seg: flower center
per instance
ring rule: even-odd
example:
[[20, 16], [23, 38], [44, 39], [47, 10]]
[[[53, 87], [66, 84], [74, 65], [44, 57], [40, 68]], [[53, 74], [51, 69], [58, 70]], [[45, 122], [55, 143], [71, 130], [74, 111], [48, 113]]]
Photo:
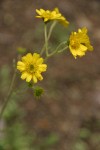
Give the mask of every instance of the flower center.
[[77, 40], [72, 40], [71, 43], [71, 47], [74, 49], [78, 49], [80, 45], [79, 41]]
[[28, 70], [29, 73], [33, 73], [35, 68], [33, 64], [30, 64], [27, 66]]
[[32, 70], [34, 69], [34, 66], [32, 64], [29, 66], [31, 71]]

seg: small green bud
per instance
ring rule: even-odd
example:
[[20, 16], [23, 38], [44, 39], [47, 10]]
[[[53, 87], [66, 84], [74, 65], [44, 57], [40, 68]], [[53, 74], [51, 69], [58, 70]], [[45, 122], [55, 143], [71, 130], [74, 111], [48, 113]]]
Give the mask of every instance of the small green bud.
[[33, 86], [33, 82], [28, 82], [28, 87], [32, 88]]
[[38, 86], [34, 88], [34, 96], [38, 98], [40, 98], [44, 92], [43, 88], [42, 88]]
[[25, 49], [27, 48], [19, 47], [18, 46], [17, 50], [19, 54], [23, 54], [26, 53], [27, 50]]

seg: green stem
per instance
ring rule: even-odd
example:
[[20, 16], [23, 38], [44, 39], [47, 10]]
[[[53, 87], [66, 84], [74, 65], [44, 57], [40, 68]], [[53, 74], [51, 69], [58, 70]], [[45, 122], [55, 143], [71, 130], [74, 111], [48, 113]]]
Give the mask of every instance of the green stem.
[[67, 49], [69, 47], [67, 46], [62, 49], [56, 52], [60, 53]]
[[48, 55], [48, 39], [47, 32], [47, 28], [46, 23], [44, 29], [45, 42], [46, 55], [47, 57]]
[[67, 44], [67, 41], [65, 41], [61, 42], [57, 47], [56, 50], [58, 50], [62, 45]]
[[50, 54], [45, 58], [45, 61], [47, 61], [47, 59], [57, 53], [61, 53], [62, 52], [68, 48], [68, 46], [67, 46], [62, 49], [58, 51], [57, 49]]
[[54, 21], [51, 26], [48, 34], [48, 41], [50, 39], [52, 32], [57, 22], [58, 21]]
[[11, 94], [12, 94], [14, 82], [16, 77], [16, 71], [18, 70], [15, 69], [12, 79], [8, 93], [4, 101], [4, 104], [1, 110], [0, 115], [0, 120], [2, 116], [7, 105], [10, 99]]
[[65, 41], [61, 43], [60, 43], [55, 50], [56, 51], [51, 52], [53, 53], [48, 54], [48, 57], [50, 57], [57, 53], [63, 52], [64, 50], [68, 48], [68, 46], [67, 46], [60, 50], [59, 49], [62, 45], [66, 44], [66, 41]]
[[[47, 34], [47, 28], [46, 24], [44, 30], [45, 40], [45, 44], [44, 44], [42, 49], [41, 50], [40, 55], [42, 55], [46, 47], [46, 50], [47, 48], [48, 44], [47, 44], [51, 36], [53, 30], [57, 22], [58, 21], [54, 21], [50, 27], [48, 35]], [[47, 49], [46, 52], [48, 56], [48, 51]]]
[[41, 50], [40, 55], [42, 56], [45, 49], [45, 44], [44, 44], [42, 49]]
[[47, 27], [45, 23], [44, 30], [44, 34], [45, 42], [41, 50], [40, 54], [41, 56], [44, 52], [46, 48], [46, 55], [48, 53], [47, 50], [48, 45], [47, 42], [48, 44], [47, 31]]

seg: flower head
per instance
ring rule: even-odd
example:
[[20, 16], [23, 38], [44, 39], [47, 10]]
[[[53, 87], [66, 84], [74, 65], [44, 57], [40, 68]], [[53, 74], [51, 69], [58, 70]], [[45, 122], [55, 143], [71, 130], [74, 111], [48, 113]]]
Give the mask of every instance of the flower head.
[[28, 55], [22, 57], [22, 61], [18, 61], [17, 64], [17, 69], [22, 73], [21, 78], [21, 79], [25, 80], [23, 79], [26, 79], [26, 82], [34, 81], [32, 82], [37, 83], [37, 80], [43, 80], [43, 78], [41, 74], [41, 73], [46, 71], [47, 67], [47, 65], [45, 64], [43, 64], [44, 59], [40, 57], [40, 54], [34, 53], [33, 55], [30, 53], [26, 54]]
[[44, 22], [47, 22], [53, 20], [57, 20], [63, 24], [63, 25], [67, 26], [69, 23], [64, 16], [60, 13], [58, 8], [55, 8], [53, 11], [41, 9], [40, 10], [36, 9], [36, 11], [38, 15], [39, 16], [35, 16], [38, 18], [42, 18]]
[[81, 29], [80, 28], [76, 34], [76, 32], [72, 32], [69, 39], [69, 47], [70, 51], [75, 58], [77, 57], [75, 56], [80, 56], [80, 57], [86, 54], [84, 53], [88, 50], [92, 51], [93, 49], [92, 44], [91, 46], [89, 38], [87, 34], [87, 29], [85, 27]]

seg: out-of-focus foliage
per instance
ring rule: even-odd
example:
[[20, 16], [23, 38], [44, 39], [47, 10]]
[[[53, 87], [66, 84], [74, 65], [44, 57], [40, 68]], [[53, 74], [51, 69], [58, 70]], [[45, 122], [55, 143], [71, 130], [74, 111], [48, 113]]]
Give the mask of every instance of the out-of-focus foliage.
[[[25, 111], [19, 105], [19, 104], [25, 97], [26, 84], [21, 83], [19, 88], [15, 91], [13, 92], [11, 98], [10, 96], [10, 101], [7, 106], [4, 112], [2, 120], [0, 122], [1, 127], [0, 128], [0, 150], [39, 150], [43, 149], [46, 150], [53, 146], [53, 145], [59, 141], [59, 137], [55, 134], [51, 134], [41, 139], [34, 133], [35, 134], [28, 133], [28, 135], [25, 127], [25, 123], [21, 123], [23, 122], [23, 118], [25, 114]], [[1, 88], [0, 94], [2, 94], [2, 97], [6, 94], [9, 87], [10, 81], [10, 75], [11, 71], [9, 67], [10, 66], [3, 66], [1, 69], [0, 74], [1, 82], [0, 86], [4, 87], [5, 88]], [[24, 92], [24, 94], [22, 93]], [[24, 88], [24, 91], [23, 90]]]
[[[77, 139], [76, 140], [75, 144], [73, 146], [73, 150], [90, 150], [89, 144], [91, 145], [91, 149], [93, 147], [96, 149], [94, 150], [99, 150], [100, 148], [100, 132], [99, 134], [100, 122], [97, 120], [96, 119], [94, 123], [91, 122], [91, 121], [87, 123], [86, 124], [84, 128], [81, 128]], [[92, 131], [95, 130], [95, 132]]]

